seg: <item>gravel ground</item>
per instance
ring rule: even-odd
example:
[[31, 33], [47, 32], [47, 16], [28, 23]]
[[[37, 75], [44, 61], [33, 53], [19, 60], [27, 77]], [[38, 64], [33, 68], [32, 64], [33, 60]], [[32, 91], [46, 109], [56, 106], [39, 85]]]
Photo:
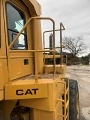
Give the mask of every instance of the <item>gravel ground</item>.
[[79, 86], [79, 90], [80, 104], [80, 120], [90, 120], [90, 66], [86, 65], [88, 66], [83, 66], [80, 65], [76, 66], [67, 66], [67, 75], [66, 76], [72, 79], [74, 79], [78, 81]]

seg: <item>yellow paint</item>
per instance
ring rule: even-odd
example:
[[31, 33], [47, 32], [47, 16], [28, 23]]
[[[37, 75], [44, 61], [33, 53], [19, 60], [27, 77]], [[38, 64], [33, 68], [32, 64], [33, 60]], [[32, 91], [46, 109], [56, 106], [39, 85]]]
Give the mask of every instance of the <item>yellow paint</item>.
[[[16, 84], [11, 85], [13, 84], [7, 85], [5, 87], [5, 100], [10, 100], [25, 99], [32, 99], [43, 98], [47, 98], [47, 94], [48, 92], [47, 88], [47, 84], [30, 84], [28, 81], [28, 85], [25, 80], [23, 83], [21, 82], [23, 81], [18, 81], [20, 82], [23, 84], [19, 85], [18, 84], [14, 85]], [[11, 90], [12, 88], [12, 93], [14, 94], [9, 94]]]
[[[66, 120], [66, 110], [68, 106], [68, 102], [66, 102], [66, 97], [65, 97], [68, 93], [66, 89], [66, 84], [64, 80], [66, 69], [65, 65], [57, 65], [55, 64], [55, 60], [56, 58], [60, 58], [60, 55], [55, 55], [55, 47], [54, 47], [52, 51], [50, 51], [50, 49], [45, 51], [45, 50], [42, 45], [43, 41], [42, 38], [41, 25], [40, 21], [43, 20], [48, 20], [52, 22], [53, 24], [53, 39], [55, 36], [55, 23], [53, 19], [44, 17], [40, 17], [41, 13], [41, 7], [37, 1], [35, 0], [0, 0], [0, 8], [1, 31], [0, 35], [1, 39], [0, 56], [0, 105], [0, 109], [1, 113], [0, 120], [4, 120], [2, 119], [8, 120], [10, 119], [10, 115], [14, 108], [19, 106], [30, 107], [31, 109], [30, 118], [33, 118], [33, 120], [63, 120], [63, 116], [65, 120]], [[6, 2], [7, 2], [24, 12], [26, 19], [26, 23], [23, 27], [21, 31], [18, 33], [9, 46], [8, 41], [8, 35], [6, 11]], [[13, 50], [11, 49], [14, 44], [17, 40], [20, 35], [26, 28], [28, 49], [26, 50]], [[49, 58], [54, 59], [54, 65], [45, 65], [43, 60]], [[52, 52], [54, 55], [43, 55], [43, 53], [48, 53], [46, 52], [50, 53]], [[62, 102], [64, 102], [64, 109], [65, 107], [64, 115], [62, 110], [63, 106]], [[25, 114], [24, 117], [27, 120], [29, 119], [27, 114]], [[65, 99], [65, 100], [62, 99], [62, 95], [64, 95]], [[17, 105], [17, 103], [18, 99], [19, 101]]]

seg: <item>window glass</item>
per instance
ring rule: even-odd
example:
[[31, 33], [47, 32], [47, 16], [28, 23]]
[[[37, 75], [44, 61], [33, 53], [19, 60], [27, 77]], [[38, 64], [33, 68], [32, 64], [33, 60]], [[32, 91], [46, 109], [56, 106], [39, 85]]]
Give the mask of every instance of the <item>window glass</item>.
[[[7, 18], [8, 30], [8, 38], [9, 46], [10, 44], [14, 39], [19, 32], [25, 24], [25, 16], [23, 12], [12, 5], [8, 3], [6, 5], [7, 14]], [[13, 46], [12, 49], [17, 49], [15, 50], [20, 49], [27, 49], [27, 39], [26, 30], [24, 30], [21, 35], [20, 35], [18, 39]]]

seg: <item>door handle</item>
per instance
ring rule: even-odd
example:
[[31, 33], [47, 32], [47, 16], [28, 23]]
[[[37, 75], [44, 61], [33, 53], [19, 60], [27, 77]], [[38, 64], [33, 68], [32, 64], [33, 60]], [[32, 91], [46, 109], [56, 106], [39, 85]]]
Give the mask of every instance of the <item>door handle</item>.
[[24, 59], [24, 65], [28, 65], [29, 64], [29, 60], [28, 59]]

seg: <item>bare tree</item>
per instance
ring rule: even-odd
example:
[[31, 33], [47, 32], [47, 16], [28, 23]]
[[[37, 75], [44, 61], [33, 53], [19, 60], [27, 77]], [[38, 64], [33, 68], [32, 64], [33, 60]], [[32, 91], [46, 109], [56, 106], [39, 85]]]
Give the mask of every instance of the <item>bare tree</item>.
[[79, 36], [75, 37], [64, 37], [63, 40], [63, 44], [66, 50], [67, 50], [74, 56], [76, 56], [81, 53], [86, 49], [86, 47], [82, 40], [83, 40], [83, 37]]

